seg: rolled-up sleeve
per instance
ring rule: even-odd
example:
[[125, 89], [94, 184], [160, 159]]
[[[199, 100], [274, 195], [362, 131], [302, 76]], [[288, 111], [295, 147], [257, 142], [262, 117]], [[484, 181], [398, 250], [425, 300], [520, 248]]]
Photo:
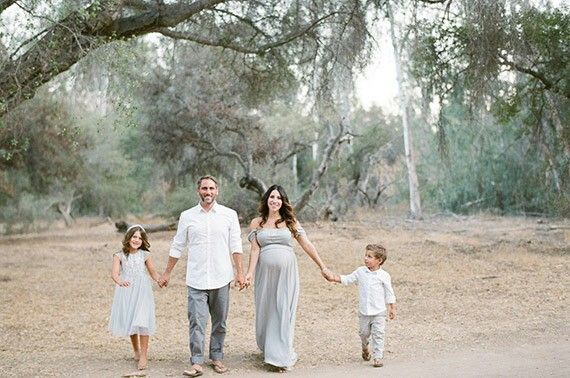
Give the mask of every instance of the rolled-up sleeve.
[[241, 233], [241, 229], [238, 218], [237, 213], [238, 212], [232, 211], [231, 217], [230, 232], [229, 246], [232, 253], [243, 253], [242, 244]]
[[177, 231], [172, 241], [169, 253], [169, 256], [176, 258], [180, 258], [184, 250], [188, 243], [188, 234], [187, 230], [188, 226], [188, 216], [186, 213], [182, 213], [179, 220], [178, 224]]
[[389, 304], [396, 303], [396, 298], [391, 282], [391, 278], [388, 274], [387, 276], [383, 281], [384, 289], [385, 303]]

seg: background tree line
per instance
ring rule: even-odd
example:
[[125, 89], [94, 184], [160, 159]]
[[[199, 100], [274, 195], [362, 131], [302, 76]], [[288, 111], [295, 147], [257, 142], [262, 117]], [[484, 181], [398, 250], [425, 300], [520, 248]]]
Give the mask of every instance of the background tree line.
[[[34, 228], [61, 217], [70, 225], [77, 216], [92, 215], [118, 218], [130, 213], [172, 217], [195, 201], [195, 179], [206, 172], [221, 177], [224, 203], [235, 208], [247, 220], [255, 210], [259, 196], [272, 182], [285, 185], [303, 219], [343, 218], [360, 208], [406, 208], [415, 190], [428, 212], [466, 213], [483, 210], [501, 214], [535, 214], [567, 217], [570, 213], [569, 41], [570, 33], [568, 7], [547, 2], [517, 1], [279, 1], [257, 2], [227, 1], [19, 1], [1, 0], [0, 5], [0, 69], [0, 207], [4, 233]], [[354, 94], [354, 78], [369, 62], [377, 37], [371, 30], [391, 33], [395, 56], [399, 62], [400, 114], [385, 113], [381, 108], [363, 109]], [[412, 185], [408, 154], [414, 155], [415, 189]], [[404, 130], [414, 137], [404, 143]]]

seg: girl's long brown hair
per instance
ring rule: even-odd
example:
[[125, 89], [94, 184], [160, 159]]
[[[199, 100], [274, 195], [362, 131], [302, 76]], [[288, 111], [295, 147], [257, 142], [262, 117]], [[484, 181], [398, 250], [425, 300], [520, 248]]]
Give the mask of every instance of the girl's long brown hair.
[[259, 213], [261, 217], [260, 228], [267, 222], [269, 213], [268, 200], [272, 191], [277, 190], [281, 196], [282, 204], [281, 208], [279, 210], [280, 219], [275, 222], [275, 227], [278, 227], [278, 224], [284, 222], [287, 227], [295, 238], [298, 236], [298, 231], [296, 228], [296, 222], [297, 222], [294, 210], [283, 187], [279, 185], [273, 185], [267, 189], [267, 190], [262, 197], [259, 207]]
[[140, 231], [142, 242], [140, 249], [147, 251], [150, 251], [150, 245], [146, 231], [142, 227], [136, 226], [127, 230], [124, 236], [122, 243], [122, 250], [124, 254], [128, 257], [129, 253], [129, 241], [136, 231]]

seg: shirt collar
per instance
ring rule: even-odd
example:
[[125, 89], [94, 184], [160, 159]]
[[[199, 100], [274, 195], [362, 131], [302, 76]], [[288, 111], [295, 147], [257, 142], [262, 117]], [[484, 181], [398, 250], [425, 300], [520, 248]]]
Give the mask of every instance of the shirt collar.
[[[209, 212], [217, 212], [217, 210], [219, 206], [215, 200], [213, 204], [213, 205]], [[206, 213], [206, 212], [203, 207], [202, 207], [200, 202], [198, 202], [198, 205], [200, 212]]]
[[381, 270], [382, 272], [382, 268], [381, 266], [378, 270], [374, 271], [371, 271], [369, 268], [365, 267], [365, 271], [368, 273], [373, 274], [380, 274]]

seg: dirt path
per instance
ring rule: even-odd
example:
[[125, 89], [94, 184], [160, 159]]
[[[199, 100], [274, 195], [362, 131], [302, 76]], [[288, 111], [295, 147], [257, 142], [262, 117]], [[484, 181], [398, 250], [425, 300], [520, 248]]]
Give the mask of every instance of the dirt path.
[[361, 363], [345, 365], [337, 368], [323, 367], [314, 372], [299, 371], [297, 376], [307, 376], [309, 372], [312, 377], [364, 377], [372, 374], [390, 377], [421, 377], [426, 378], [457, 377], [467, 378], [472, 377], [570, 377], [570, 341], [566, 341], [535, 345], [514, 346], [490, 351], [486, 350], [474, 349], [446, 354], [434, 357], [424, 357], [412, 360], [402, 360], [396, 359], [380, 369], [374, 369]]
[[[439, 377], [444, 376], [569, 376], [570, 304], [569, 295], [570, 221], [488, 217], [432, 218], [419, 223], [385, 217], [376, 222], [354, 220], [350, 222], [305, 225], [309, 236], [330, 268], [340, 273], [349, 273], [362, 263], [363, 247], [370, 242], [383, 242], [390, 252], [385, 268], [392, 275], [398, 303], [398, 318], [387, 325], [386, 367], [375, 369], [360, 360], [357, 330], [357, 288], [327, 283], [307, 256], [297, 249], [301, 281], [301, 289], [294, 345], [301, 359], [288, 376], [362, 376], [366, 375]], [[112, 253], [119, 248], [121, 237], [110, 224], [84, 220], [70, 229], [55, 229], [42, 233], [0, 238], [0, 377], [42, 376], [74, 376], [117, 377], [133, 368], [128, 340], [111, 337], [106, 330], [113, 290], [110, 274]], [[150, 344], [149, 377], [179, 376], [188, 362], [186, 304], [184, 259], [175, 268], [170, 286], [164, 290], [155, 288], [158, 329]], [[264, 376], [269, 373], [255, 344], [253, 293], [233, 290], [231, 296], [229, 330], [226, 340], [226, 362], [232, 369], [229, 376]], [[159, 271], [165, 266], [172, 232], [151, 234], [151, 250]], [[204, 376], [215, 376], [210, 369]]]
[[[408, 378], [417, 377], [427, 378], [458, 377], [466, 378], [475, 377], [570, 377], [570, 339], [561, 340], [548, 340], [544, 343], [505, 346], [499, 349], [486, 350], [484, 346], [455, 352], [422, 357], [404, 356], [388, 359], [385, 366], [381, 368], [374, 368], [364, 361], [352, 360], [336, 366], [322, 365], [297, 367], [286, 373], [288, 377], [307, 377], [322, 378], [379, 376]], [[71, 364], [63, 371], [76, 372], [79, 376], [114, 377], [121, 376], [117, 372], [129, 373], [134, 365], [129, 361], [112, 362], [95, 360], [85, 360], [80, 364]], [[160, 361], [154, 363], [147, 373], [147, 377], [165, 377], [180, 376], [185, 367], [184, 363]], [[264, 369], [250, 370], [237, 365], [234, 358], [228, 358], [227, 364], [232, 363], [231, 370], [225, 376], [265, 377], [273, 374]], [[215, 373], [206, 367], [203, 377], [220, 377]]]

